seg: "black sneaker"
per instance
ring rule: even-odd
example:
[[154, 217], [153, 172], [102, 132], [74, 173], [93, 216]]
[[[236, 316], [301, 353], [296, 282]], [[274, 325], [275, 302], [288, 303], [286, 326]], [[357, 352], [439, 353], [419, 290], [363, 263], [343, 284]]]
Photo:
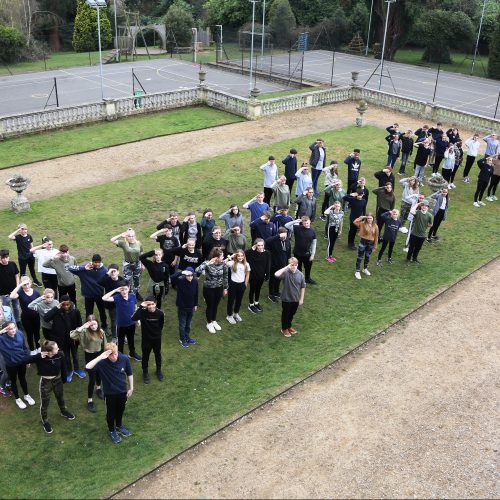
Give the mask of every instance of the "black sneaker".
[[42, 422], [43, 428], [45, 432], [49, 434], [53, 432], [53, 429], [51, 425], [47, 420], [46, 422]]
[[258, 312], [255, 306], [251, 304], [248, 305], [248, 310], [253, 313], [256, 314]]
[[255, 311], [259, 313], [263, 312], [263, 309], [259, 303], [255, 303], [257, 304], [254, 304], [254, 308], [257, 310]]
[[413, 261], [412, 262], [417, 264], [421, 264], [421, 261], [417, 260], [418, 259], [413, 259]]
[[163, 372], [162, 374], [161, 370], [157, 370], [156, 373], [156, 375], [159, 381], [162, 382], [164, 379], [165, 378]]
[[313, 285], [317, 283], [314, 279], [310, 278], [308, 278], [304, 281], [307, 281], [305, 282], [311, 285]]
[[95, 413], [96, 413], [96, 407], [93, 401], [89, 401], [88, 403], [87, 401], [87, 408], [90, 412]]
[[136, 352], [132, 354], [131, 353], [130, 357], [137, 361], [141, 361], [142, 360], [142, 356]]
[[269, 295], [268, 298], [271, 302], [276, 303], [278, 302], [278, 300], [276, 296]]
[[147, 372], [143, 372], [143, 380], [144, 384], [149, 384], [150, 382], [150, 377], [148, 373]]
[[432, 239], [437, 241], [441, 238], [439, 236], [435, 235], [431, 237], [433, 238]]
[[73, 420], [76, 418], [74, 414], [73, 414], [67, 410], [62, 410], [64, 411], [61, 411], [60, 415], [65, 418], [69, 420]]
[[104, 400], [104, 396], [102, 388], [98, 388], [97, 390], [96, 388], [96, 394], [99, 399]]
[[430, 244], [432, 244], [433, 241], [432, 238], [427, 238], [427, 242]]
[[392, 265], [394, 262], [392, 258], [389, 258], [388, 261], [388, 263]]
[[43, 286], [43, 284], [37, 280], [32, 282], [34, 283], [33, 284], [37, 287], [42, 288]]
[[350, 250], [357, 250], [357, 248], [353, 245], [349, 245], [348, 248]]

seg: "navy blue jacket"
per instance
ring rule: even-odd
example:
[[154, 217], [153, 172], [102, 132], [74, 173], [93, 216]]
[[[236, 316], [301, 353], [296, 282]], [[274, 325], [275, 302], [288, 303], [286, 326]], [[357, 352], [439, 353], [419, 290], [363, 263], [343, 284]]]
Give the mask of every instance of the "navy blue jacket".
[[284, 174], [288, 181], [295, 181], [295, 174], [297, 170], [297, 160], [296, 156], [292, 157], [293, 156], [289, 155], [287, 157], [282, 160], [282, 164], [286, 165], [285, 166], [285, 169]]
[[108, 270], [103, 264], [98, 268], [93, 268], [90, 270], [85, 269], [85, 265], [73, 266], [69, 266], [67, 270], [79, 277], [81, 285], [81, 292], [84, 297], [91, 298], [100, 298], [104, 295], [103, 286], [98, 283], [105, 276]]
[[363, 215], [367, 203], [364, 198], [360, 199], [353, 196], [347, 195], [343, 197], [343, 200], [349, 202], [350, 208], [350, 220], [351, 222], [362, 215]]
[[481, 181], [485, 182], [489, 182], [490, 179], [493, 173], [494, 169], [493, 165], [488, 165], [485, 160], [484, 158], [479, 160], [478, 160], [477, 164], [480, 169], [478, 180]]
[[198, 279], [194, 276], [190, 282], [183, 274], [177, 274], [172, 277], [172, 282], [176, 287], [177, 292], [176, 301], [176, 306], [180, 309], [189, 309], [191, 310], [198, 305]]

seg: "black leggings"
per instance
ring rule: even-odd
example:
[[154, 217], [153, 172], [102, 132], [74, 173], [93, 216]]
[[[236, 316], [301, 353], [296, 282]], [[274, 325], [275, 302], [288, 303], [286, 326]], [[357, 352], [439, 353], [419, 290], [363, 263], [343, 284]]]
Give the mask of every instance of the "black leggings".
[[101, 297], [84, 297], [86, 316], [88, 316], [94, 313], [94, 304], [97, 306], [101, 323], [101, 326], [104, 331], [107, 327], [107, 321], [104, 304]]
[[239, 283], [230, 280], [229, 285], [227, 303], [227, 316], [231, 316], [239, 312], [241, 306], [242, 300], [246, 287], [244, 282]]
[[463, 177], [465, 178], [468, 177], [470, 170], [472, 167], [477, 157], [468, 155], [466, 156], [466, 160]]
[[[94, 369], [90, 369], [92, 370], [87, 369], [88, 377], [88, 386], [87, 390], [88, 394], [88, 399], [92, 399], [95, 385], [100, 386], [101, 384], [101, 378], [99, 373]], [[104, 351], [100, 351], [92, 353], [84, 351], [84, 355], [85, 363], [86, 364], [100, 355]]]
[[474, 195], [474, 202], [481, 201], [484, 193], [488, 185], [488, 181], [478, 180], [477, 185], [476, 191]]
[[384, 239], [382, 243], [382, 246], [378, 254], [377, 260], [381, 260], [387, 246], [389, 246], [388, 253], [388, 259], [392, 258], [393, 249], [395, 244], [395, 241], [389, 241]]
[[457, 172], [460, 167], [460, 164], [456, 164], [453, 169], [452, 172], [450, 180], [450, 183], [453, 183]]
[[498, 186], [500, 180], [500, 176], [498, 175], [492, 175], [488, 189], [487, 194], [488, 198], [491, 195], [495, 196], [497, 186]]
[[250, 304], [257, 303], [259, 302], [260, 294], [262, 286], [264, 282], [264, 278], [260, 278], [254, 277], [252, 279], [252, 275], [250, 275], [249, 286], [249, 300]]
[[23, 259], [19, 258], [19, 263], [20, 275], [22, 276], [26, 274], [26, 268], [28, 267], [31, 275], [34, 282], [38, 281], [35, 269], [35, 259], [32, 255], [31, 258], [27, 259]]
[[205, 300], [206, 304], [206, 315], [207, 323], [211, 323], [216, 320], [218, 306], [221, 300], [223, 293], [223, 288], [221, 287], [213, 288], [203, 287], [203, 296]]
[[38, 313], [33, 314], [27, 313], [21, 313], [21, 320], [24, 330], [26, 334], [28, 345], [31, 352], [39, 347], [40, 335], [40, 317]]
[[350, 222], [350, 226], [348, 236], [348, 246], [353, 248], [356, 235], [358, 228], [351, 220]]
[[440, 225], [444, 219], [445, 214], [445, 210], [443, 209], [439, 209], [433, 219], [433, 224], [429, 231], [428, 236], [428, 238], [431, 238], [431, 236], [435, 236], [440, 226]]
[[442, 175], [444, 179], [445, 180], [449, 183], [453, 182], [451, 180], [451, 178], [453, 173], [453, 169], [447, 169], [443, 168], [442, 171]]
[[306, 280], [310, 279], [311, 270], [313, 262], [310, 259], [310, 255], [304, 256], [299, 256], [294, 254], [294, 257], [299, 261], [299, 265], [298, 267], [301, 272], [302, 272], [302, 266], [304, 266], [304, 272], [305, 278]]
[[409, 246], [407, 255], [407, 259], [408, 261], [412, 260], [416, 261], [419, 253], [425, 240], [425, 237], [420, 237], [416, 236], [412, 233], [410, 236], [409, 242]]
[[444, 155], [438, 155], [436, 154], [435, 156], [433, 168], [433, 173], [437, 173], [439, 169], [439, 167], [441, 163], [444, 158]]
[[264, 203], [267, 203], [270, 207], [271, 203], [271, 199], [273, 194], [273, 192], [272, 188], [265, 187], [263, 188], [264, 194]]
[[135, 322], [134, 324], [122, 327], [118, 327], [118, 348], [119, 352], [123, 353], [124, 344], [125, 336], [127, 339], [128, 346], [130, 355], [134, 355], [136, 353], [135, 346]]
[[7, 374], [11, 382], [11, 388], [14, 395], [17, 400], [19, 398], [19, 394], [17, 384], [17, 378], [19, 378], [19, 382], [23, 391], [25, 395], [29, 394], [27, 385], [26, 376], [26, 365], [10, 366], [6, 365]]
[[335, 227], [336, 226], [330, 226], [328, 229], [328, 240], [327, 257], [329, 257], [333, 256], [333, 252], [336, 241], [338, 237], [338, 233]]
[[110, 432], [114, 431], [117, 427], [122, 427], [122, 420], [126, 405], [127, 401], [127, 396], [126, 392], [121, 394], [114, 394], [105, 396], [106, 411], [106, 417], [108, 428]]
[[141, 348], [142, 346], [142, 367], [143, 373], [148, 373], [149, 359], [152, 350], [154, 353], [156, 367], [156, 371], [159, 372], [161, 371], [162, 358], [161, 353], [161, 337], [153, 339], [147, 339], [143, 334]]
[[57, 275], [55, 274], [51, 274], [43, 273], [42, 271], [42, 283], [45, 289], [46, 288], [50, 288], [55, 291], [54, 292], [54, 298], [58, 299], [58, 292]]
[[67, 294], [75, 305], [75, 308], [77, 304], [76, 293], [76, 288], [75, 284], [67, 286], [59, 285], [58, 284], [58, 288], [59, 298], [63, 295]]
[[78, 345], [75, 341], [71, 340], [63, 346], [63, 350], [65, 357], [66, 368], [68, 373], [72, 371], [79, 371], [78, 352]]

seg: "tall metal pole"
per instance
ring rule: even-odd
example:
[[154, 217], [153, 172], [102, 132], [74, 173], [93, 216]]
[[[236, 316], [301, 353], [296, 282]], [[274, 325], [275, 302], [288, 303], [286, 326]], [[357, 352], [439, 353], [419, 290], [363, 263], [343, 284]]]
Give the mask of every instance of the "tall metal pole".
[[99, 55], [100, 77], [101, 97], [103, 101], [104, 99], [103, 84], [103, 71], [102, 62], [101, 41], [100, 20], [100, 7], [98, 6], [96, 7], [97, 11], [98, 31], [98, 43]]
[[118, 38], [117, 19], [117, 0], [114, 0], [114, 14], [115, 34], [115, 50], [116, 48], [115, 58], [116, 62], [119, 62], [120, 58], [119, 51], [119, 42]]
[[478, 46], [480, 38], [482, 27], [485, 10], [487, 0], [484, 0], [483, 5], [479, 28], [475, 47], [474, 54], [472, 62], [470, 75], [472, 75], [474, 71], [474, 68], [477, 54], [478, 50]]
[[366, 43], [365, 56], [369, 55], [368, 54], [369, 47], [369, 43], [371, 28], [372, 17], [374, 0], [371, 1], [371, 6], [369, 18], [368, 31]]
[[334, 72], [335, 56], [335, 49], [333, 52], [332, 60], [331, 77], [330, 86], [333, 86], [333, 76]]
[[261, 51], [261, 60], [260, 62], [261, 66], [261, 70], [263, 67], [264, 50], [265, 30], [265, 22], [266, 4], [266, 0], [263, 0], [262, 24], [262, 30]]
[[251, 43], [250, 63], [249, 76], [249, 93], [251, 92], [252, 88], [252, 84], [253, 62], [254, 40], [255, 17], [255, 5], [257, 0], [249, 0], [251, 1], [253, 5], [252, 10], [252, 22]]
[[223, 25], [216, 25], [216, 27], [218, 27], [220, 31], [219, 44], [219, 59], [223, 58], [222, 57], [223, 49]]
[[439, 76], [440, 74], [440, 69], [441, 63], [439, 63], [436, 78], [435, 87], [434, 91], [433, 100], [432, 102], [436, 101], [435, 100], [437, 88]]
[[388, 26], [388, 23], [390, 7], [391, 3], [396, 0], [386, 0], [387, 5], [387, 9], [385, 27], [384, 31], [383, 44], [381, 56], [381, 64], [380, 73], [379, 86], [378, 90], [381, 90], [383, 71], [385, 52], [386, 39]]
[[496, 118], [496, 117], [500, 101], [500, 91], [498, 95], [495, 111], [494, 116], [495, 120]]

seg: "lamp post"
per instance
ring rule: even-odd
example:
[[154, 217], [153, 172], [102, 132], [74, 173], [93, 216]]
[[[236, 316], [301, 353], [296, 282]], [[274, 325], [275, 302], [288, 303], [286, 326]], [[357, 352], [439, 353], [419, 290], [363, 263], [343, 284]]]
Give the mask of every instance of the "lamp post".
[[115, 47], [116, 51], [115, 58], [116, 62], [119, 62], [120, 58], [120, 51], [118, 35], [117, 22], [117, 0], [114, 0], [114, 14], [115, 34]]
[[93, 8], [97, 9], [98, 33], [98, 41], [99, 57], [100, 77], [101, 99], [104, 100], [103, 83], [103, 74], [102, 59], [101, 42], [100, 19], [100, 8], [106, 7], [107, 5], [105, 0], [85, 0], [86, 4]]
[[193, 40], [194, 49], [193, 54], [193, 62], [196, 63], [197, 61], [197, 53], [198, 33], [198, 29], [196, 28], [192, 28]]
[[263, 69], [264, 46], [264, 42], [265, 38], [264, 39], [265, 31], [265, 22], [266, 4], [266, 0], [263, 0], [262, 22], [262, 26], [261, 37], [262, 37], [261, 44], [261, 62], [260, 60], [261, 69]]
[[485, 10], [486, 5], [488, 0], [484, 0], [483, 5], [478, 34], [475, 46], [474, 54], [472, 62], [470, 75], [472, 75], [474, 71], [474, 68], [477, 55], [479, 42], [482, 28], [483, 21]]
[[374, 0], [371, 1], [371, 6], [369, 18], [368, 30], [366, 44], [365, 52], [365, 56], [369, 55], [368, 54], [369, 46], [369, 40], [370, 36], [371, 28], [372, 17]]
[[219, 42], [219, 49], [218, 47], [219, 53], [219, 58], [222, 58], [223, 44], [223, 25], [216, 25], [216, 27], [218, 27], [220, 31]]
[[378, 90], [381, 90], [382, 79], [383, 75], [383, 71], [385, 52], [386, 39], [388, 27], [389, 14], [390, 10], [390, 5], [396, 1], [397, 0], [386, 0], [387, 5], [387, 9], [385, 26], [384, 33], [382, 50], [381, 57], [380, 78], [379, 82], [379, 86]]
[[253, 62], [254, 39], [255, 17], [255, 5], [257, 1], [258, 0], [249, 0], [252, 4], [252, 23], [251, 44], [250, 62], [249, 79], [249, 93], [251, 93], [252, 87]]

